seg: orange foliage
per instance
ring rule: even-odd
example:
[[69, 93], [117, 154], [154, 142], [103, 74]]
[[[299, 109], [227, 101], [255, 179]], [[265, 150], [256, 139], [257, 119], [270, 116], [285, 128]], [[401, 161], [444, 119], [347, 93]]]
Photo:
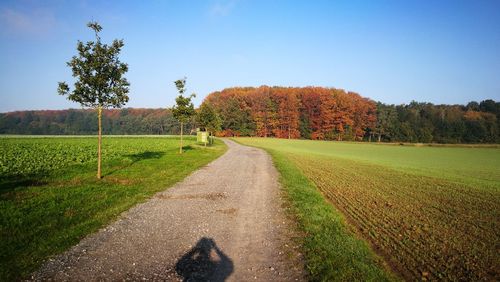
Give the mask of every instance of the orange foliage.
[[[244, 88], [240, 87], [225, 89], [219, 92], [215, 92], [206, 97], [204, 102], [212, 104], [217, 110], [223, 121], [223, 130], [217, 134], [221, 136], [228, 136], [247, 135], [263, 137], [292, 138], [298, 138], [303, 137], [299, 128], [301, 123], [309, 130], [311, 139], [335, 139], [342, 140], [347, 133], [354, 139], [362, 139], [367, 129], [375, 127], [376, 117], [376, 106], [374, 102], [355, 93], [338, 89], [317, 87], [293, 88], [261, 86], [257, 88], [248, 87]], [[249, 112], [248, 120], [237, 115], [229, 102], [233, 99], [237, 101], [242, 114]], [[244, 133], [238, 126], [242, 124], [247, 126]], [[253, 128], [250, 133], [247, 128]]]

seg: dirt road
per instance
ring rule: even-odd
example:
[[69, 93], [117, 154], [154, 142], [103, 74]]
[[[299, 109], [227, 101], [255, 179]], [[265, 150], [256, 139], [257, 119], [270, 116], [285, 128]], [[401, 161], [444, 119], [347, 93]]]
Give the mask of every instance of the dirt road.
[[262, 150], [243, 146], [229, 140], [224, 140], [229, 147], [226, 154], [167, 190], [158, 194], [146, 203], [138, 205], [122, 215], [120, 219], [96, 233], [87, 237], [67, 252], [49, 261], [32, 276], [33, 280], [134, 280], [237, 281], [292, 281], [304, 279], [302, 260], [297, 247], [289, 239], [294, 235], [284, 214], [276, 171], [269, 156]]

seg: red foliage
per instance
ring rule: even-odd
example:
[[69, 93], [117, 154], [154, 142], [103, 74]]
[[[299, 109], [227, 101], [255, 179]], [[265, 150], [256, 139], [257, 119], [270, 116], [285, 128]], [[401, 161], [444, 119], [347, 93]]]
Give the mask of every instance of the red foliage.
[[[301, 130], [309, 129], [311, 139], [333, 139], [342, 140], [345, 136], [354, 140], [362, 139], [367, 129], [375, 127], [376, 117], [376, 106], [373, 101], [362, 97], [359, 94], [338, 89], [317, 87], [291, 88], [262, 86], [258, 88], [247, 87], [243, 88], [239, 87], [226, 89], [210, 94], [204, 101], [212, 104], [217, 110], [224, 121], [222, 130], [218, 135], [225, 136], [236, 136], [241, 135], [243, 131], [238, 128], [238, 124], [253, 124], [253, 133], [244, 132], [244, 134], [265, 137], [290, 138], [301, 138]], [[249, 121], [235, 113], [234, 104], [229, 101], [238, 101], [239, 113], [250, 113]], [[303, 128], [299, 129], [301, 123]]]

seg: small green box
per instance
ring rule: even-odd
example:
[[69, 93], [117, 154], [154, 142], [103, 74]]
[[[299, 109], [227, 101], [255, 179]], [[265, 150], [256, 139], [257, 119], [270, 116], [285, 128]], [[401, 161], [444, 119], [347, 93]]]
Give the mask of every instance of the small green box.
[[207, 136], [208, 138], [208, 132], [204, 131], [198, 131], [197, 134], [197, 142], [206, 143], [208, 142]]

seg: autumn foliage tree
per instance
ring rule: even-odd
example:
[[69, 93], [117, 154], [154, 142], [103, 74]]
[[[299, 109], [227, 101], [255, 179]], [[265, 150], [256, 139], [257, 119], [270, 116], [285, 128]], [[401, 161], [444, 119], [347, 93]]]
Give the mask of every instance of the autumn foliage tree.
[[275, 95], [275, 99], [277, 104], [277, 127], [274, 132], [275, 136], [279, 138], [288, 138], [286, 139], [296, 138], [300, 137], [299, 126], [299, 99], [298, 99], [295, 91], [288, 91], [285, 89], [276, 89]]
[[121, 62], [118, 57], [119, 54], [124, 45], [123, 40], [114, 40], [111, 45], [102, 43], [99, 33], [103, 28], [96, 22], [91, 22], [86, 25], [95, 32], [96, 41], [89, 41], [85, 43], [78, 41], [77, 46], [78, 55], [73, 57], [67, 64], [72, 70], [72, 74], [76, 79], [72, 92], [66, 82], [59, 82], [58, 91], [59, 95], [65, 95], [69, 100], [80, 103], [84, 107], [96, 108], [98, 115], [98, 161], [97, 178], [101, 179], [101, 155], [102, 133], [102, 108], [119, 108], [128, 102], [129, 83], [123, 76], [128, 70], [127, 64]]
[[[333, 88], [309, 87], [302, 88], [262, 86], [258, 88], [231, 88], [210, 94], [204, 102], [212, 104], [223, 120], [222, 130], [219, 134], [226, 136], [237, 136], [244, 135], [264, 137], [325, 139], [334, 140], [342, 140], [347, 136], [349, 140], [361, 140], [370, 129], [375, 126], [376, 116], [376, 106], [374, 102], [355, 93]], [[239, 120], [238, 124], [246, 124], [245, 130], [228, 121]]]
[[211, 103], [222, 118], [222, 127], [218, 134], [224, 136], [249, 136], [287, 138], [300, 138], [324, 140], [364, 140], [371, 141], [374, 136], [379, 142], [466, 143], [500, 143], [500, 103], [490, 99], [479, 102], [471, 102], [466, 105], [437, 105], [412, 101], [410, 104], [390, 105], [375, 102], [356, 93], [333, 88], [315, 87], [274, 87], [262, 86], [257, 88], [247, 87], [235, 87], [212, 93], [205, 99], [205, 103]]

